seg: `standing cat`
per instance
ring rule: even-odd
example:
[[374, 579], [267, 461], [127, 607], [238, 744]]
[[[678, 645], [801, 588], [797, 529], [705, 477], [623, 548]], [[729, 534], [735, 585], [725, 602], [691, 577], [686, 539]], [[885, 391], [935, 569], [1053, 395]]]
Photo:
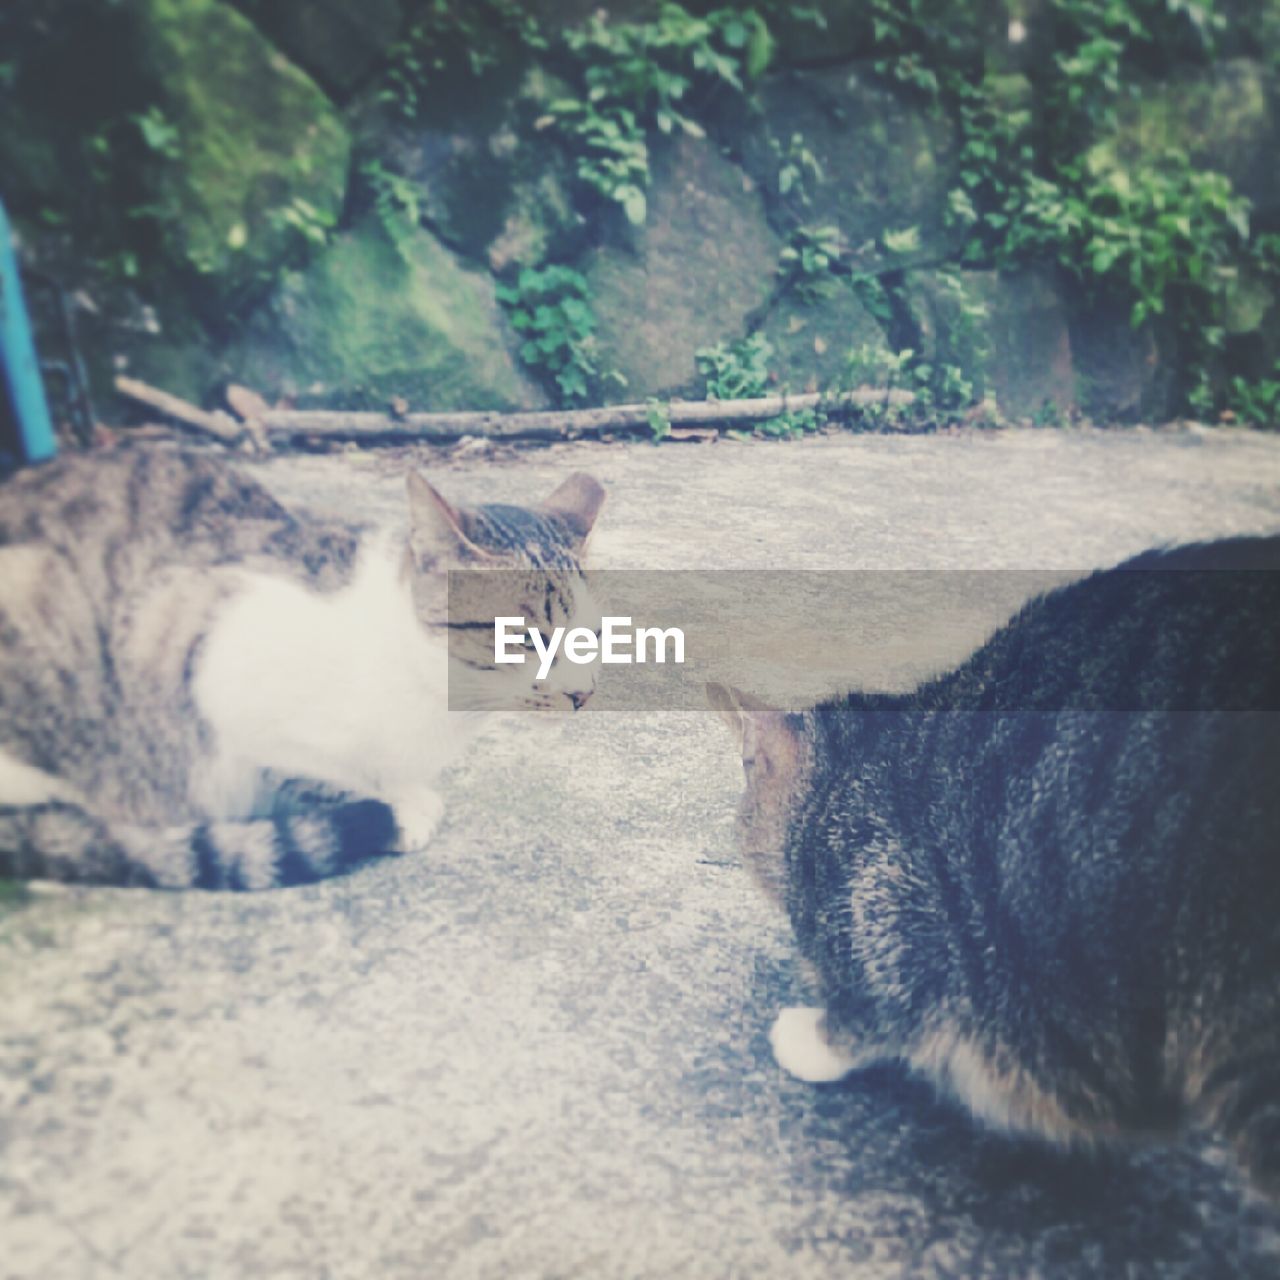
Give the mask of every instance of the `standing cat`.
[[954, 1094], [982, 1121], [1065, 1144], [1171, 1131], [1184, 1121], [1207, 1123], [1230, 1138], [1256, 1185], [1280, 1194], [1280, 751], [1280, 538], [1233, 540], [1145, 555], [1031, 602], [958, 669], [905, 695], [849, 694], [791, 715], [714, 684], [708, 696], [740, 741], [747, 783], [737, 825], [746, 862], [789, 913], [801, 951], [816, 973], [822, 1007], [784, 1009], [770, 1034], [778, 1063], [801, 1079], [827, 1082], [878, 1059], [900, 1059]]
[[447, 682], [484, 670], [500, 704], [570, 711], [591, 694], [591, 671], [561, 666], [534, 687], [531, 665], [508, 668], [497, 686], [483, 621], [447, 609], [446, 571], [452, 567], [521, 568], [493, 577], [513, 593], [505, 611], [550, 628], [598, 620], [578, 562], [605, 495], [594, 479], [575, 473], [537, 509], [498, 505], [455, 509], [418, 476], [409, 474], [409, 532], [400, 535], [286, 511], [258, 482], [209, 455], [168, 449], [124, 449], [69, 458], [18, 475], [0, 487], [0, 875], [167, 887], [257, 889], [324, 878], [371, 854], [426, 845], [441, 815], [435, 780], [476, 725], [475, 715], [447, 714]]

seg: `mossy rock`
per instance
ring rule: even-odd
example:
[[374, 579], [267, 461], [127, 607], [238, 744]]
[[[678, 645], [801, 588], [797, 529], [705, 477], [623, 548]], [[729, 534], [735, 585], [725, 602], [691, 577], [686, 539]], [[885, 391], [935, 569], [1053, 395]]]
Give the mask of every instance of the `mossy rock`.
[[869, 51], [867, 10], [843, 0], [826, 0], [822, 3], [803, 6], [781, 6], [768, 16], [770, 30], [776, 42], [774, 57], [775, 65], [829, 64], [835, 61], [850, 59]]
[[104, 421], [110, 422], [133, 415], [137, 409], [110, 391], [113, 375], [123, 372], [197, 405], [216, 408], [220, 393], [230, 373], [219, 344], [190, 312], [171, 306], [154, 330], [123, 326], [118, 322], [97, 336], [97, 325], [81, 324], [86, 341], [88, 371], [95, 395], [95, 408]]
[[1235, 57], [1201, 69], [1187, 70], [1163, 82], [1147, 84], [1121, 115], [1116, 151], [1121, 160], [1131, 162], [1173, 149], [1185, 152], [1194, 164], [1226, 174], [1238, 192], [1251, 200], [1255, 218], [1272, 222], [1280, 218], [1280, 134], [1280, 83], [1276, 71], [1255, 60]]
[[1077, 408], [1077, 378], [1071, 341], [1068, 307], [1058, 272], [1048, 267], [1030, 267], [1012, 272], [969, 273], [987, 309], [986, 328], [988, 348], [984, 362], [985, 384], [994, 392], [1002, 412], [1012, 418], [1047, 416], [1058, 421]]
[[608, 245], [594, 252], [584, 267], [597, 317], [600, 367], [620, 371], [628, 382], [617, 398], [630, 399], [687, 392], [696, 389], [695, 351], [745, 332], [748, 317], [763, 307], [772, 292], [781, 244], [770, 227], [754, 184], [706, 140], [685, 136], [655, 156], [647, 219], [629, 245]]
[[1175, 365], [1171, 343], [1167, 338], [1164, 351], [1154, 327], [1148, 323], [1135, 330], [1130, 321], [1130, 304], [1103, 300], [1086, 305], [1077, 304], [1070, 306], [1070, 331], [1078, 405], [1087, 416], [1102, 424], [1165, 420], [1173, 406], [1171, 394]]
[[425, 229], [406, 224], [393, 239], [372, 215], [341, 236], [304, 271], [289, 273], [272, 299], [251, 320], [245, 340], [230, 362], [239, 380], [267, 394], [340, 407], [384, 407], [390, 397], [401, 396], [419, 410], [533, 408], [543, 403], [539, 393], [520, 375], [506, 345], [504, 323], [489, 275], [468, 268]]
[[932, 367], [937, 378], [945, 368], [953, 369], [972, 386], [973, 399], [980, 400], [987, 390], [993, 352], [989, 326], [994, 296], [998, 291], [998, 278], [995, 272], [933, 269], [907, 272], [898, 293], [905, 306], [891, 325], [895, 347], [908, 347]]
[[232, 0], [235, 5], [259, 27], [286, 56], [316, 80], [334, 98], [342, 102], [365, 81], [399, 34], [404, 15], [400, 0], [363, 0], [357, 5], [348, 0]]
[[774, 350], [774, 364], [779, 378], [795, 392], [816, 392], [836, 386], [846, 377], [851, 351], [865, 347], [887, 352], [889, 348], [884, 329], [846, 282], [832, 282], [830, 290], [810, 300], [789, 291], [777, 298], [761, 328]]
[[348, 134], [331, 103], [313, 81], [275, 49], [248, 19], [218, 0], [128, 0], [138, 16], [144, 66], [158, 85], [160, 108], [177, 130], [179, 152], [159, 170], [155, 196], [169, 258], [198, 275], [209, 293], [222, 304], [233, 304], [272, 280], [282, 263], [306, 249], [306, 238], [288, 219], [296, 216], [318, 228], [334, 223], [343, 205], [350, 146]]
[[7, 95], [0, 95], [0, 174], [4, 175], [3, 195], [9, 208], [34, 215], [43, 209], [59, 210], [70, 204], [68, 176], [57, 145], [43, 125], [22, 103]]
[[1280, 0], [1220, 0], [1215, 9], [1227, 19], [1228, 26], [1225, 35], [1219, 38], [1219, 48], [1222, 54], [1254, 57], [1265, 63], [1275, 72], [1280, 72]]
[[1048, 267], [1031, 267], [1007, 271], [920, 270], [906, 273], [899, 297], [905, 305], [895, 338], [911, 346], [933, 369], [936, 382], [949, 366], [972, 387], [975, 400], [993, 393], [1004, 416], [1016, 419], [1047, 417], [1057, 422], [1077, 408], [1080, 379], [1072, 345], [1070, 307], [1058, 272]]
[[1255, 287], [1245, 287], [1229, 306], [1226, 319], [1227, 334], [1223, 352], [1225, 368], [1234, 376], [1239, 376], [1248, 381], [1275, 380], [1280, 363], [1280, 295], [1258, 282], [1252, 282]]
[[128, 120], [148, 107], [155, 88], [138, 65], [138, 14], [114, 5], [85, 5], [82, 0], [43, 0], [37, 20], [35, 5], [17, 7], [12, 26], [0, 19], [0, 51], [7, 68], [0, 94], [0, 184], [10, 215], [73, 230], [80, 238], [110, 242], [122, 238], [125, 206], [145, 199], [137, 164], [119, 182], [120, 174], [102, 175], [119, 151], [126, 162], [140, 158], [129, 153], [134, 131]]
[[1276, 290], [1270, 283], [1254, 276], [1243, 275], [1236, 278], [1228, 289], [1224, 304], [1223, 327], [1227, 335], [1238, 336], [1254, 332], [1260, 329], [1277, 304]]
[[[797, 224], [836, 226], [865, 266], [882, 260], [882, 235], [917, 227], [922, 257], [937, 258], [955, 247], [956, 237], [943, 227], [945, 201], [957, 162], [955, 125], [942, 111], [917, 104], [878, 82], [868, 64], [860, 64], [823, 70], [781, 73], [767, 78], [760, 91], [763, 112], [734, 145], [741, 150], [744, 166], [766, 195], [774, 224], [784, 235]], [[817, 160], [822, 177], [805, 182], [806, 202], [795, 189], [783, 193], [779, 174], [794, 139]]]
[[585, 222], [573, 204], [568, 159], [550, 136], [533, 127], [551, 100], [569, 95], [567, 86], [538, 66], [526, 66], [526, 54], [512, 46], [504, 63], [479, 80], [462, 70], [431, 85], [423, 110], [412, 121], [398, 116], [394, 106], [368, 98], [351, 112], [360, 150], [415, 185], [424, 221], [450, 247], [500, 272], [517, 265], [538, 265], [549, 258], [569, 255], [584, 240]]

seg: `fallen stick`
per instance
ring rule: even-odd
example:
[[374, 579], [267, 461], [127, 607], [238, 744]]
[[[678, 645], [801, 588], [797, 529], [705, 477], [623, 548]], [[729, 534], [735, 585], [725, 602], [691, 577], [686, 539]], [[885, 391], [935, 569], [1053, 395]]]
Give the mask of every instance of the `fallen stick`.
[[161, 413], [183, 425], [208, 434], [226, 443], [233, 443], [240, 439], [243, 431], [228, 414], [207, 412], [172, 394], [162, 391], [136, 379], [119, 376], [114, 381], [118, 392]]
[[[346, 439], [376, 438], [387, 442], [417, 440], [446, 442], [473, 435], [506, 439], [566, 439], [584, 435], [648, 429], [651, 409], [648, 404], [625, 404], [591, 409], [505, 413], [481, 411], [426, 413], [408, 413], [398, 417], [376, 412], [272, 409], [262, 414], [260, 421], [270, 438], [306, 436]], [[912, 404], [915, 397], [910, 391], [865, 388], [837, 394], [814, 393], [771, 396], [753, 399], [657, 402], [672, 426], [707, 424], [731, 426], [735, 423], [766, 421], [788, 411], [797, 412], [821, 408], [830, 416], [839, 417], [856, 410], [886, 404], [901, 406]]]

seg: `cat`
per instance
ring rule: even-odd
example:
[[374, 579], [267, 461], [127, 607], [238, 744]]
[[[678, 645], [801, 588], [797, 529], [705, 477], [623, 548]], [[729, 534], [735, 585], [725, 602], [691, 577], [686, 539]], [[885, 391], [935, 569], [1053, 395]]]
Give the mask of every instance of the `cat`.
[[416, 473], [408, 473], [408, 534], [288, 512], [259, 482], [212, 455], [151, 445], [70, 456], [16, 475], [0, 487], [0, 876], [172, 888], [261, 889], [322, 879], [367, 856], [426, 846], [442, 814], [436, 779], [477, 726], [478, 715], [447, 712], [448, 681], [483, 674], [491, 704], [568, 712], [583, 704], [594, 686], [591, 668], [562, 665], [535, 686], [532, 663], [495, 672], [484, 623], [447, 606], [447, 569], [461, 567], [521, 569], [491, 576], [514, 594], [505, 610], [543, 626], [593, 623], [598, 616], [579, 563], [605, 494], [592, 477], [574, 473], [539, 506], [454, 507]]
[[980, 1122], [1068, 1145], [1173, 1133], [1185, 1123], [1202, 1124], [1228, 1137], [1254, 1186], [1280, 1196], [1280, 651], [1280, 537], [1229, 540], [1149, 553], [1035, 599], [956, 669], [904, 695], [851, 693], [791, 714], [721, 685], [708, 685], [708, 698], [740, 742], [746, 781], [736, 826], [742, 855], [768, 894], [786, 909], [821, 1006], [783, 1009], [769, 1036], [779, 1065], [804, 1081], [834, 1081], [875, 1060], [900, 1060], [961, 1101]]

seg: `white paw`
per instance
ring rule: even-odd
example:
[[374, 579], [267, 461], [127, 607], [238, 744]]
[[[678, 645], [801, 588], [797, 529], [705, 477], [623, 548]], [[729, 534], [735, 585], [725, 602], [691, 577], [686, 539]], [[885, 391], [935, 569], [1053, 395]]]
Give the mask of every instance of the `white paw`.
[[819, 1007], [789, 1007], [781, 1010], [770, 1031], [770, 1043], [777, 1063], [794, 1078], [814, 1083], [840, 1080], [857, 1066], [858, 1062], [851, 1054], [828, 1042], [825, 1032], [825, 1011]]
[[436, 792], [423, 791], [393, 804], [400, 835], [399, 845], [402, 852], [409, 852], [423, 849], [429, 844], [441, 822], [444, 811], [444, 802]]

